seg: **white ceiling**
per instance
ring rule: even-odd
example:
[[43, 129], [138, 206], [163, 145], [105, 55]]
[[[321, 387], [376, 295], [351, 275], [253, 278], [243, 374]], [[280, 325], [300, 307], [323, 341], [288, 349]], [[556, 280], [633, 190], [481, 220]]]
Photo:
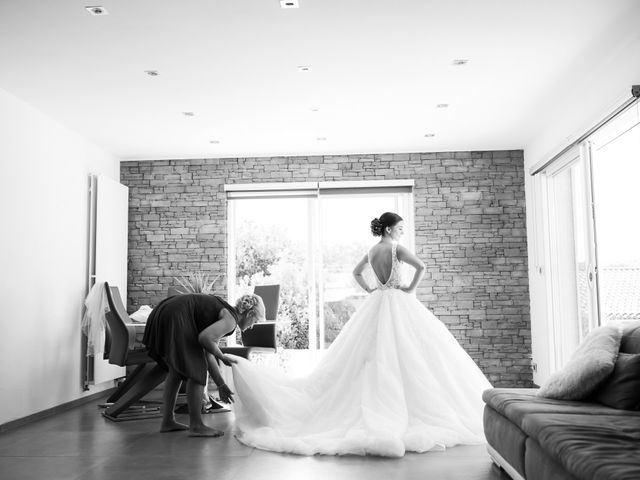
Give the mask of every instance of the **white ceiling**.
[[[147, 159], [505, 149], [523, 149], [536, 128], [541, 128], [557, 99], [631, 28], [639, 28], [640, 0], [300, 0], [300, 9], [281, 9], [279, 0], [97, 0], [93, 3], [68, 0], [0, 0], [0, 86], [123, 159]], [[91, 16], [86, 5], [103, 5], [110, 15]], [[453, 59], [469, 59], [467, 66], [453, 66]], [[297, 71], [300, 65], [311, 65], [311, 72]], [[157, 70], [159, 75], [151, 78], [144, 70]]]

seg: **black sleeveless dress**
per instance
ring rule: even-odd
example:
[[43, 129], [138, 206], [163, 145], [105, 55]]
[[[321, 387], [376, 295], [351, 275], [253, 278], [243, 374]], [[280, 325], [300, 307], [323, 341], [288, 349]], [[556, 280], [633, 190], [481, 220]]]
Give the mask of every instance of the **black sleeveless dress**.
[[[148, 318], [142, 342], [147, 346], [150, 356], [161, 366], [167, 370], [171, 367], [184, 379], [192, 379], [201, 384], [206, 384], [207, 365], [205, 351], [198, 340], [199, 334], [205, 329], [219, 320], [220, 312], [226, 308], [238, 320], [237, 311], [225, 301], [213, 295], [197, 293], [195, 294], [182, 294], [169, 297], [160, 302], [152, 311]], [[231, 335], [235, 330], [228, 332], [225, 336]]]

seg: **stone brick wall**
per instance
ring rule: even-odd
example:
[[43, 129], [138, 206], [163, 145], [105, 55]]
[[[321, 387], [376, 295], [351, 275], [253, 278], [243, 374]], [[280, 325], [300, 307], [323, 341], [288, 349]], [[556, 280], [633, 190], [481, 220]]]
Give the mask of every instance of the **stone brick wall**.
[[173, 277], [193, 270], [204, 270], [226, 276], [226, 198], [222, 185], [231, 183], [353, 180], [414, 179], [415, 237], [416, 253], [426, 264], [427, 272], [416, 294], [447, 326], [495, 386], [531, 386], [530, 358], [531, 354], [525, 213], [523, 151], [422, 153], [301, 157], [244, 158], [122, 162], [121, 181], [130, 188], [128, 305], [134, 309], [143, 304], [155, 304], [166, 295], [168, 286], [174, 284]]

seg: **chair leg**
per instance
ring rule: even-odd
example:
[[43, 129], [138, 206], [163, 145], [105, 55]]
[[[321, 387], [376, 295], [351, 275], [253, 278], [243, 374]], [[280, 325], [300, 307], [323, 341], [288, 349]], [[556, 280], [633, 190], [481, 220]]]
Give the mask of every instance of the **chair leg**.
[[131, 388], [134, 384], [137, 378], [147, 364], [139, 364], [125, 379], [125, 380], [112, 394], [106, 401], [106, 403], [114, 403]]
[[[139, 381], [130, 387], [115, 403], [104, 410], [103, 415], [107, 418], [114, 421], [119, 421], [118, 416], [149, 392], [163, 382], [167, 375], [166, 371], [156, 364], [146, 364], [143, 374], [139, 374]], [[147, 416], [147, 418], [161, 416], [158, 411], [152, 415]], [[136, 418], [142, 418], [139, 414]]]

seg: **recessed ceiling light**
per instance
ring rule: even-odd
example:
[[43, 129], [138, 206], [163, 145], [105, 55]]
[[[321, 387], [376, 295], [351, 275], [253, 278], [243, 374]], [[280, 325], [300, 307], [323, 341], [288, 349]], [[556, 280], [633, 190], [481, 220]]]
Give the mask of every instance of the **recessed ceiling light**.
[[465, 65], [470, 61], [467, 59], [455, 59], [452, 61], [452, 65], [457, 66], [461, 66]]
[[158, 76], [159, 74], [160, 73], [156, 70], [146, 70], [143, 72], [150, 76]]
[[310, 111], [315, 112], [321, 111], [320, 110], [320, 108], [316, 107], [312, 107], [311, 106]]
[[104, 7], [100, 6], [86, 6], [85, 9], [92, 15], [96, 16], [107, 15], [109, 14], [107, 10]]
[[297, 66], [298, 71], [303, 72], [309, 72], [312, 70], [311, 66], [307, 65], [299, 65], [301, 66]]
[[185, 111], [187, 112], [182, 112], [184, 116], [192, 117], [196, 115], [195, 114], [194, 112]]
[[319, 141], [325, 141], [328, 139], [325, 137], [317, 137], [316, 140]]
[[218, 140], [210, 140], [209, 143], [212, 144], [218, 144], [221, 142]]
[[449, 104], [445, 103], [441, 103], [436, 105], [436, 108], [442, 109], [443, 108], [448, 108], [449, 106]]
[[425, 139], [426, 138], [430, 138], [435, 137], [435, 134], [433, 133], [428, 133], [424, 134]]
[[280, 4], [281, 8], [286, 9], [295, 8], [299, 8], [299, 4], [298, 0], [280, 0]]

